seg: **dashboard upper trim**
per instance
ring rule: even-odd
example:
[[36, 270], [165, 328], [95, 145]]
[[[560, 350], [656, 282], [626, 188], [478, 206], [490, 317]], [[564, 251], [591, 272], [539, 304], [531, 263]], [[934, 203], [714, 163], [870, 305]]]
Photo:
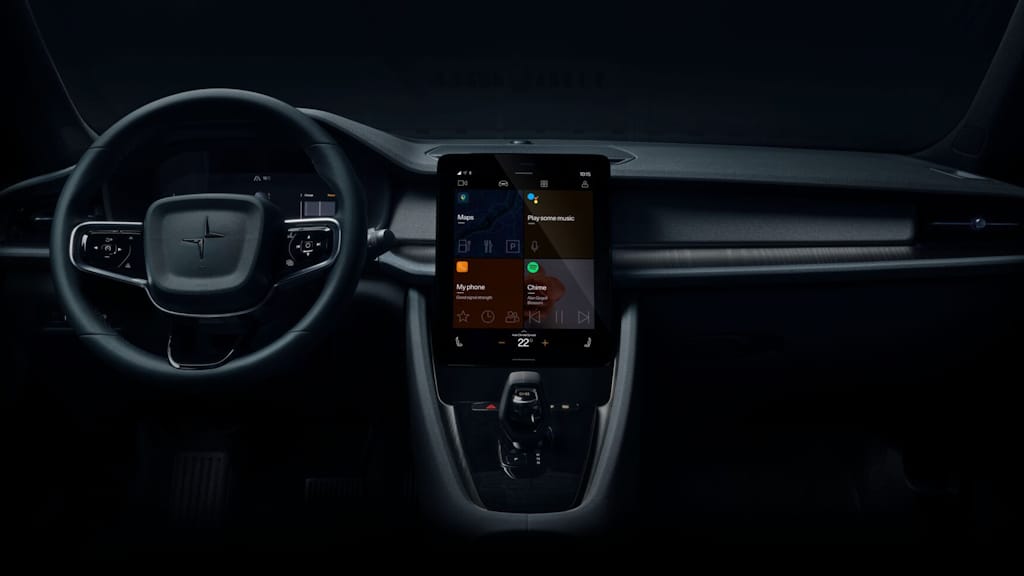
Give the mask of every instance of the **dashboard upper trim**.
[[[826, 186], [831, 188], [987, 195], [1024, 198], [1024, 189], [991, 179], [950, 177], [944, 166], [919, 158], [897, 154], [771, 147], [567, 140], [532, 140], [532, 144], [515, 144], [500, 140], [413, 140], [399, 137], [329, 112], [312, 109], [299, 110], [326, 126], [352, 139], [406, 170], [418, 174], [436, 174], [437, 159], [429, 153], [440, 146], [455, 147], [463, 150], [503, 153], [528, 153], [539, 147], [571, 154], [583, 149], [605, 148], [628, 154], [633, 160], [612, 165], [612, 179], [654, 179], [804, 186]], [[24, 190], [70, 173], [74, 166], [16, 183], [0, 192], [0, 196]]]
[[304, 113], [378, 153], [405, 170], [420, 174], [436, 174], [437, 159], [429, 153], [441, 145], [468, 151], [495, 153], [529, 153], [538, 146], [572, 155], [581, 149], [612, 148], [635, 157], [631, 161], [612, 165], [612, 179], [651, 179], [801, 186], [821, 186], [836, 189], [851, 189], [1003, 196], [1024, 199], [1024, 189], [991, 179], [953, 178], [942, 172], [943, 166], [918, 158], [897, 154], [771, 147], [573, 140], [532, 140], [532, 144], [516, 144], [500, 140], [413, 140], [399, 137], [328, 112], [302, 108]]
[[616, 272], [616, 280], [619, 285], [636, 286], [665, 284], [683, 280], [732, 278], [739, 277], [766, 277], [770, 276], [791, 277], [871, 273], [938, 272], [959, 271], [1024, 266], [1024, 254], [1003, 256], [986, 256], [947, 258], [925, 258], [914, 260], [899, 260], [833, 263], [823, 264], [744, 265], [736, 266], [634, 268]]
[[67, 167], [51, 172], [38, 175], [12, 184], [1, 190], [0, 191], [0, 200], [9, 195], [14, 194], [22, 190], [26, 190], [63, 179], [70, 175], [75, 170], [75, 164]]
[[[485, 144], [458, 145], [454, 144], [440, 144], [426, 151], [427, 155], [437, 158], [446, 155], [473, 154], [487, 153], [492, 154], [502, 154], [515, 153], [535, 155], [558, 154], [566, 154], [566, 146], [533, 144], [531, 140], [530, 144], [515, 144], [504, 142]], [[625, 163], [635, 159], [634, 155], [620, 148], [609, 145], [584, 145], [574, 144], [572, 155], [594, 155], [608, 158], [612, 165]]]
[[0, 260], [37, 260], [44, 261], [49, 259], [49, 249], [44, 245], [0, 245]]
[[617, 246], [614, 253], [614, 260], [618, 269], [623, 272], [635, 269], [673, 268], [700, 268], [754, 266], [767, 266], [846, 263], [851, 262], [871, 262], [921, 259], [921, 252], [912, 245], [883, 245], [865, 244], [845, 246], [744, 246], [722, 247], [688, 247], [658, 246], [643, 247]]

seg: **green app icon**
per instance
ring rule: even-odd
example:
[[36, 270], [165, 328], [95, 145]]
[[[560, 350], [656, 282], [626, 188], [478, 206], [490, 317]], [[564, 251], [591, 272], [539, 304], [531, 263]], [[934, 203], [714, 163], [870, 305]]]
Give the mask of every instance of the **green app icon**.
[[526, 268], [529, 273], [538, 273], [540, 266], [536, 261], [531, 261], [527, 263]]

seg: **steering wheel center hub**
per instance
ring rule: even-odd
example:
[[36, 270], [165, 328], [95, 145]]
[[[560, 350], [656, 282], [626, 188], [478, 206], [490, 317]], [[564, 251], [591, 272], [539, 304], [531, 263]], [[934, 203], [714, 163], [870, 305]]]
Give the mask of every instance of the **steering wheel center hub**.
[[222, 194], [199, 194], [163, 199], [152, 204], [147, 213], [143, 228], [149, 291], [154, 303], [171, 313], [190, 315], [210, 315], [235, 314], [258, 306], [267, 296], [273, 284], [273, 272], [283, 227], [279, 212], [273, 204], [258, 197]]

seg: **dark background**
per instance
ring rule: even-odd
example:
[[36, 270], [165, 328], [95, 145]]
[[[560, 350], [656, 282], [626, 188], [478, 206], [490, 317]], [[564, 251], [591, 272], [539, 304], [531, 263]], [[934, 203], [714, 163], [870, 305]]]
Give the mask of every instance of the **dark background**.
[[[173, 2], [17, 0], [4, 4], [5, 33], [0, 38], [6, 85], [25, 87], [6, 94], [12, 98], [2, 143], [11, 151], [0, 172], [0, 186], [72, 164], [88, 141], [88, 130], [100, 132], [127, 112], [158, 97], [193, 88], [236, 87], [268, 93], [295, 105], [323, 109], [402, 136], [428, 138], [571, 138], [789, 146], [915, 153], [947, 135], [964, 115], [990, 63], [1016, 2], [1012, 0], [970, 1], [769, 3], [740, 0], [667, 3], [642, 1], [611, 9], [580, 3], [515, 2], [504, 9], [467, 2], [417, 4], [291, 1], [273, 3], [182, 1]], [[995, 123], [983, 172], [1011, 181], [1023, 181], [1020, 136], [1024, 113], [1011, 103], [1024, 94], [1018, 82]], [[64, 87], [80, 114], [56, 99]]]
[[188, 0], [171, 2], [30, 0], [44, 38], [84, 118], [99, 131], [135, 107], [170, 93], [201, 87], [238, 87], [269, 93], [296, 105], [325, 109], [387, 131], [422, 137], [538, 137], [759, 144], [910, 152], [927, 147], [950, 131], [966, 110], [996, 48], [1015, 2], [1011, 0], [927, 2], [834, 1], [796, 4], [726, 0], [675, 3], [636, 1], [609, 9], [590, 3], [514, 2], [509, 4], [348, 2], [216, 2]]

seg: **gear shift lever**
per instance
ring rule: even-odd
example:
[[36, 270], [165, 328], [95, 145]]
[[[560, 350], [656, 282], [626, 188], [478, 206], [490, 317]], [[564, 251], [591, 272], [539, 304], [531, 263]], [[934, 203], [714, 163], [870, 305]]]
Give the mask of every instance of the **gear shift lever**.
[[498, 411], [498, 418], [502, 436], [499, 440], [499, 455], [503, 470], [512, 478], [524, 478], [537, 476], [544, 471], [547, 460], [544, 455], [544, 448], [551, 443], [552, 435], [551, 430], [547, 423], [547, 411], [543, 400], [540, 374], [534, 372], [510, 372], [503, 390]]

